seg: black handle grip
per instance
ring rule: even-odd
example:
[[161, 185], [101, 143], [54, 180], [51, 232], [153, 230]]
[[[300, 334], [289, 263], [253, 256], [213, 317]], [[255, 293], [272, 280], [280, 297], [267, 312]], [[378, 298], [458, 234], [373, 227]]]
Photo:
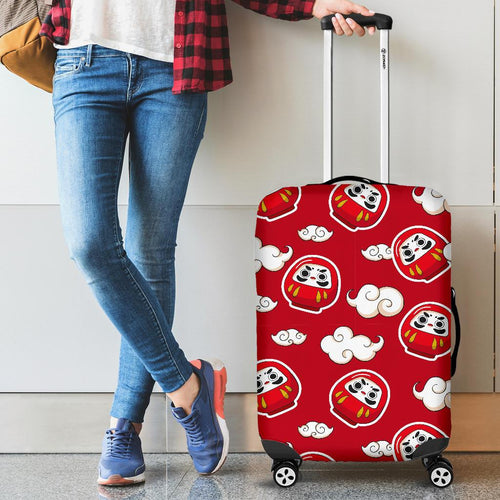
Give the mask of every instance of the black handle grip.
[[369, 184], [377, 184], [377, 181], [367, 178], [351, 175], [347, 175], [343, 176], [339, 176], [324, 182], [323, 184], [331, 184], [339, 182], [348, 181], [352, 181], [363, 182]]
[[455, 345], [451, 357], [451, 377], [456, 373], [457, 358], [459, 349], [461, 333], [461, 329], [459, 316], [458, 309], [456, 305], [456, 293], [454, 288], [452, 286], [451, 291], [452, 295], [451, 299], [452, 311], [454, 317], [455, 325]]
[[[372, 16], [366, 16], [359, 14], [350, 14], [346, 15], [342, 14], [344, 18], [350, 18], [352, 19], [361, 26], [374, 26], [378, 29], [392, 29], [393, 20], [390, 16], [378, 13], [377, 13]], [[321, 18], [321, 22], [320, 20], [322, 30], [333, 30], [332, 18], [336, 15], [334, 14], [330, 14]]]

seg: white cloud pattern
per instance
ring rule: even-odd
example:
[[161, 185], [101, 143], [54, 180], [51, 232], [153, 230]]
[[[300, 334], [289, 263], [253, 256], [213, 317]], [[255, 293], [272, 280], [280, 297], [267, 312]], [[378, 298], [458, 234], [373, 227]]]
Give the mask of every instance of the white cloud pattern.
[[382, 440], [380, 441], [374, 441], [369, 443], [369, 444], [362, 448], [363, 452], [368, 456], [374, 458], [379, 458], [383, 456], [392, 456], [392, 451], [393, 449], [391, 444], [386, 441]]
[[366, 249], [361, 251], [362, 255], [367, 259], [371, 261], [379, 261], [383, 259], [388, 260], [392, 259], [392, 249], [387, 245], [382, 243], [377, 245], [371, 245]]
[[323, 242], [329, 239], [333, 235], [333, 231], [328, 231], [325, 227], [321, 226], [313, 225], [309, 225], [304, 228], [299, 230], [298, 229], [298, 234], [301, 239], [306, 241], [311, 240], [315, 242]]
[[416, 190], [420, 188], [415, 188], [412, 193], [414, 201], [422, 205], [422, 207], [425, 211], [431, 215], [437, 215], [441, 213], [446, 210], [449, 211], [448, 205], [444, 197], [438, 192], [430, 188], [425, 188], [420, 196], [416, 194]]
[[359, 314], [366, 318], [372, 318], [380, 314], [386, 317], [394, 316], [402, 310], [404, 303], [403, 295], [397, 289], [390, 287], [383, 287], [379, 288], [372, 284], [365, 284], [359, 291], [355, 299], [350, 297], [351, 289], [347, 294], [347, 300], [348, 304], [356, 308]]
[[331, 335], [325, 336], [321, 341], [321, 347], [324, 352], [327, 353], [332, 361], [338, 364], [348, 364], [354, 357], [361, 361], [368, 361], [372, 359], [384, 344], [384, 340], [380, 335], [378, 342], [372, 342], [371, 339], [363, 335], [354, 335], [352, 330], [346, 326], [341, 326]]
[[297, 428], [299, 432], [303, 437], [312, 437], [316, 439], [322, 439], [328, 437], [333, 431], [333, 427], [329, 427], [324, 423], [313, 421], [311, 421]]
[[273, 245], [268, 245], [262, 246], [262, 241], [256, 237], [255, 240], [255, 272], [257, 272], [263, 267], [270, 271], [277, 271], [283, 268], [284, 264], [292, 257], [293, 251], [291, 247], [287, 246], [288, 250], [284, 253], [277, 247]]
[[450, 380], [446, 381], [438, 376], [429, 378], [421, 392], [416, 390], [418, 382], [413, 386], [413, 393], [416, 398], [422, 401], [426, 408], [432, 411], [438, 411], [442, 409], [446, 406], [450, 408], [451, 406], [451, 385]]
[[272, 340], [277, 344], [283, 346], [288, 346], [293, 344], [298, 345], [302, 344], [306, 339], [307, 335], [295, 329], [289, 329], [287, 330], [282, 330], [275, 334], [276, 335], [271, 335]]
[[273, 300], [269, 297], [262, 296], [258, 295], [257, 298], [257, 303], [256, 308], [258, 312], [268, 312], [274, 309], [276, 306], [278, 302]]
[[449, 261], [453, 260], [452, 259], [452, 248], [451, 243], [449, 243], [444, 247], [443, 252], [443, 254], [445, 258]]

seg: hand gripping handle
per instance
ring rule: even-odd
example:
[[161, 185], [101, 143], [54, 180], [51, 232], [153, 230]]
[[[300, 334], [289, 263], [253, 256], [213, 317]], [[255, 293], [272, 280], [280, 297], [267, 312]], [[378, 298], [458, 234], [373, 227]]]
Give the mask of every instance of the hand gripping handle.
[[[374, 26], [380, 30], [388, 29], [388, 30], [392, 29], [392, 25], [393, 21], [391, 17], [387, 15], [377, 13], [372, 16], [366, 16], [359, 14], [350, 14], [346, 15], [342, 14], [346, 19], [350, 18], [361, 26]], [[330, 14], [321, 18], [321, 30], [333, 30], [332, 18], [336, 15], [334, 14]]]

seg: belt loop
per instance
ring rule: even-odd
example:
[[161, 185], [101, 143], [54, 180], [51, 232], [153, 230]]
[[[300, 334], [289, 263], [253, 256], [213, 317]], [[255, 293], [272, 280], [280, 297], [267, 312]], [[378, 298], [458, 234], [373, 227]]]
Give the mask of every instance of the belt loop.
[[85, 66], [90, 66], [92, 59], [92, 44], [88, 44], [87, 49], [87, 53]]

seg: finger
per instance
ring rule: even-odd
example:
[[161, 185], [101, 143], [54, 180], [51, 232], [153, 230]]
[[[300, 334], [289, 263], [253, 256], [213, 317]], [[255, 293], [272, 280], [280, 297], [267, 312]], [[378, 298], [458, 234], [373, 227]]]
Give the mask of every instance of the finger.
[[365, 29], [357, 23], [351, 19], [349, 18], [346, 19], [346, 20], [350, 27], [357, 35], [361, 37], [365, 35]]
[[376, 28], [374, 26], [370, 26], [369, 28], [368, 26], [368, 31], [369, 35], [374, 35], [376, 31]]
[[335, 32], [338, 36], [340, 36], [344, 35], [344, 33], [340, 27], [340, 26], [335, 16], [332, 17], [332, 22]]
[[353, 4], [351, 9], [352, 13], [358, 13], [367, 16], [372, 16], [376, 13], [375, 12], [370, 10], [366, 7], [361, 5]]
[[341, 14], [337, 13], [335, 16], [342, 30], [346, 36], [352, 36], [353, 32], [352, 30], [344, 18]]

